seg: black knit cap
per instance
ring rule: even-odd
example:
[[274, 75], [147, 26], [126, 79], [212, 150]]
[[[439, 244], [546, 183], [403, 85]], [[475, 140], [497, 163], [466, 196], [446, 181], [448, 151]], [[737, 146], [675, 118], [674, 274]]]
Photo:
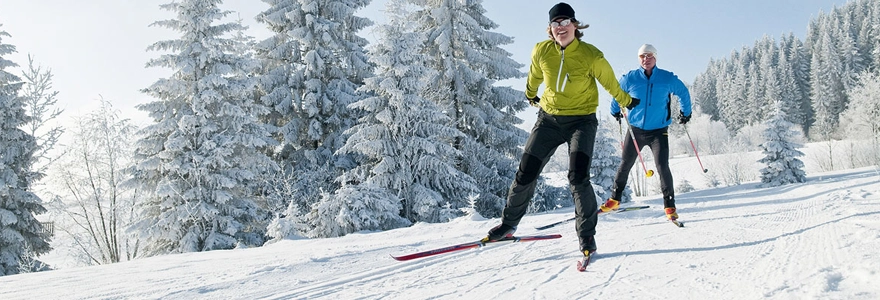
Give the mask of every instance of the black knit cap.
[[552, 7], [549, 11], [549, 22], [550, 22], [561, 17], [566, 17], [571, 19], [576, 20], [575, 16], [575, 12], [572, 7], [568, 3], [560, 2]]

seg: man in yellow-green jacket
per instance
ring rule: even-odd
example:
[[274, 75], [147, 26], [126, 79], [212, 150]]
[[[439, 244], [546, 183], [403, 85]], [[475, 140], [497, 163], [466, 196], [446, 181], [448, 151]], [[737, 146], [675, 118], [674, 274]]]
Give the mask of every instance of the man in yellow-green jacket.
[[[559, 3], [550, 9], [547, 31], [550, 39], [539, 43], [533, 49], [525, 94], [531, 104], [540, 108], [537, 121], [524, 148], [524, 152], [502, 214], [502, 223], [489, 231], [486, 240], [497, 240], [512, 235], [527, 210], [534, 193], [538, 176], [558, 146], [566, 142], [569, 146], [570, 162], [568, 177], [574, 200], [576, 219], [576, 230], [579, 238], [580, 250], [587, 257], [596, 250], [595, 234], [598, 206], [589, 178], [589, 172], [598, 124], [596, 113], [598, 102], [597, 80], [611, 94], [622, 107], [633, 107], [640, 102], [621, 89], [612, 69], [601, 51], [594, 46], [579, 40], [584, 35], [580, 30], [589, 26], [578, 21], [571, 6], [565, 3]], [[538, 98], [538, 86], [544, 83], [543, 98]]]

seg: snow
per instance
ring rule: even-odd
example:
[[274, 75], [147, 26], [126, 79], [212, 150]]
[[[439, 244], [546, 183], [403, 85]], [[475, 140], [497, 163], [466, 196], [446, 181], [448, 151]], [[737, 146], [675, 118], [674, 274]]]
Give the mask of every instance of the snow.
[[479, 238], [499, 221], [471, 215], [440, 224], [417, 223], [411, 227], [381, 232], [361, 232], [338, 238], [285, 240], [258, 248], [215, 251], [162, 256], [103, 266], [83, 267], [0, 277], [3, 299], [129, 299], [152, 298], [181, 299], [519, 299], [865, 299], [880, 299], [880, 253], [880, 174], [875, 167], [813, 174], [803, 183], [758, 189], [756, 182], [730, 187], [706, 189], [678, 195], [678, 209], [686, 227], [678, 229], [664, 219], [660, 196], [635, 198], [631, 205], [651, 205], [649, 209], [601, 216], [598, 228], [598, 255], [585, 274], [574, 270], [580, 256], [572, 222], [540, 232], [533, 228], [573, 216], [571, 208], [524, 217], [518, 234], [563, 234], [562, 239], [490, 246], [399, 263], [390, 257], [471, 241]]
[[[360, 232], [337, 238], [284, 240], [256, 248], [167, 255], [102, 266], [62, 268], [58, 270], [0, 277], [0, 298], [5, 299], [491, 299], [880, 299], [880, 171], [876, 166], [823, 173], [820, 155], [829, 148], [823, 143], [809, 143], [804, 146], [807, 182], [759, 189], [760, 151], [700, 157], [709, 174], [723, 171], [723, 161], [740, 160], [755, 180], [733, 187], [707, 188], [707, 177], [694, 157], [678, 156], [669, 160], [677, 184], [685, 179], [698, 190], [677, 195], [677, 206], [685, 228], [677, 228], [665, 220], [660, 195], [636, 197], [627, 205], [650, 205], [649, 209], [601, 216], [597, 229], [598, 255], [585, 273], [576, 272], [575, 265], [580, 256], [572, 222], [539, 232], [534, 228], [573, 217], [572, 208], [525, 216], [517, 234], [562, 234], [562, 239], [495, 245], [404, 262], [395, 261], [391, 257], [477, 240], [499, 221], [471, 215], [440, 224], [418, 223], [410, 227], [381, 232]], [[565, 173], [546, 174], [553, 185], [565, 184]], [[53, 264], [59, 252], [40, 257]]]

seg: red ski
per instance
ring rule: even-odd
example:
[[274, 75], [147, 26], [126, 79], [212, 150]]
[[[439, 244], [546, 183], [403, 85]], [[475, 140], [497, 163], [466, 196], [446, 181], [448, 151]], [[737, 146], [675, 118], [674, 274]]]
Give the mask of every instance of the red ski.
[[392, 256], [395, 260], [404, 261], [437, 255], [446, 253], [482, 247], [488, 244], [510, 242], [508, 243], [519, 242], [526, 242], [561, 238], [561, 234], [555, 234], [551, 235], [543, 235], [527, 236], [509, 237], [498, 240], [492, 241], [483, 240], [467, 243], [450, 246], [426, 251], [399, 256]]

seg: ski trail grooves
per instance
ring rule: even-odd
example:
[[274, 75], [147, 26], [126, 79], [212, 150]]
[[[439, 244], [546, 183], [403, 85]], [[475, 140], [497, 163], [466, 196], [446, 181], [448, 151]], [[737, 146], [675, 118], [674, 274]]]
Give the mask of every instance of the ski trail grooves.
[[816, 287], [827, 286], [822, 279], [812, 278], [804, 278], [802, 274], [815, 274], [818, 270], [838, 264], [840, 227], [835, 220], [841, 219], [841, 214], [846, 214], [839, 208], [847, 206], [848, 198], [836, 191], [827, 191], [822, 183], [811, 185], [798, 185], [791, 194], [803, 195], [805, 190], [817, 193], [816, 197], [805, 198], [792, 196], [788, 193], [779, 194], [778, 201], [787, 202], [785, 207], [765, 225], [775, 235], [760, 243], [759, 247], [749, 258], [753, 269], [744, 274], [759, 275], [757, 282], [762, 282], [763, 296], [770, 297], [780, 292], [800, 294], [806, 298], [825, 291]]

